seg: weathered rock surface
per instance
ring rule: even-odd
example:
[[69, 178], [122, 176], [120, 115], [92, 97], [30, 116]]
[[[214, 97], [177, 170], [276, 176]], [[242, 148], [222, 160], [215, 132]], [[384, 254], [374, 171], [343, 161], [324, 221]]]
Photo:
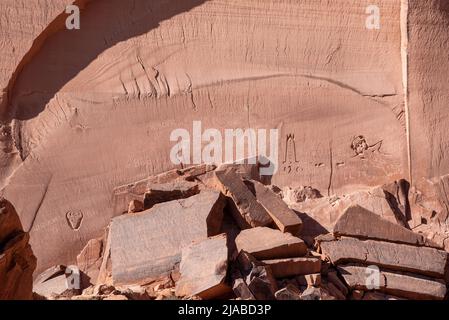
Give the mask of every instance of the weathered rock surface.
[[[445, 70], [426, 68], [433, 61], [446, 61], [439, 49], [445, 46], [445, 12], [441, 0], [433, 0], [428, 6], [410, 5], [410, 44], [402, 49], [410, 52], [409, 68], [403, 68], [405, 62], [401, 50], [401, 1], [380, 0], [377, 4], [382, 13], [382, 28], [371, 30], [366, 29], [366, 3], [350, 0], [279, 2], [277, 14], [264, 14], [271, 11], [273, 2], [230, 2], [194, 0], [175, 3], [139, 0], [132, 6], [122, 1], [77, 1], [83, 8], [82, 28], [75, 33], [65, 28], [64, 6], [74, 1], [56, 0], [3, 0], [1, 5], [0, 45], [5, 58], [1, 60], [0, 103], [2, 111], [1, 186], [5, 188], [6, 196], [17, 204], [26, 231], [31, 230], [31, 240], [42, 270], [57, 263], [68, 263], [86, 244], [78, 239], [91, 239], [117, 214], [109, 196], [114, 188], [175, 167], [169, 156], [173, 144], [169, 139], [172, 129], [191, 128], [193, 120], [201, 120], [205, 128], [280, 128], [278, 161], [279, 169], [272, 182], [282, 186], [295, 182], [301, 185], [313, 185], [326, 196], [356, 185], [378, 185], [407, 175], [410, 170], [407, 154], [413, 144], [426, 147], [424, 151], [419, 147], [412, 149], [413, 175], [417, 179], [446, 173], [447, 162], [444, 156], [444, 136], [438, 126], [444, 127], [444, 88]], [[64, 215], [53, 212], [81, 211], [84, 217], [81, 228], [75, 233], [68, 227]], [[421, 29], [433, 45], [423, 47], [420, 35]], [[409, 101], [416, 106], [408, 106], [404, 92], [411, 92]], [[421, 111], [427, 100], [432, 102], [432, 108]], [[405, 79], [410, 79], [410, 88], [404, 91]], [[423, 11], [428, 13], [425, 19], [418, 19]], [[240, 32], [258, 25], [253, 32]], [[440, 28], [425, 20], [437, 21]], [[61, 236], [52, 238], [53, 231]], [[403, 115], [410, 114], [410, 122]], [[38, 206], [39, 214], [33, 219]]]
[[223, 215], [224, 199], [219, 193], [211, 191], [204, 191], [199, 194], [189, 198], [164, 203], [156, 205], [151, 209], [140, 213], [117, 217], [113, 219], [111, 227], [111, 249], [112, 271], [114, 283], [130, 283], [142, 281], [170, 271], [181, 261], [181, 249], [193, 241], [203, 240], [210, 236], [219, 234]]
[[148, 186], [147, 191], [144, 196], [144, 209], [148, 209], [152, 208], [155, 204], [169, 201], [174, 200], [187, 198], [199, 193], [199, 187], [197, 183], [179, 180], [174, 182], [162, 184], [152, 184]]
[[221, 297], [230, 292], [230, 287], [225, 283], [228, 266], [228, 254], [229, 256], [226, 234], [222, 234], [188, 246], [182, 249], [182, 256], [180, 266], [180, 270], [181, 276], [176, 286], [176, 296], [197, 296], [203, 299], [209, 299]]
[[24, 232], [18, 215], [15, 209], [10, 202], [5, 199], [0, 197], [0, 300], [25, 300], [32, 299], [32, 286], [33, 282], [32, 277], [34, 271], [36, 267], [36, 259], [29, 244], [29, 237], [28, 233]]
[[[399, 296], [410, 299], [443, 299], [446, 294], [446, 284], [441, 280], [437, 280], [421, 276], [410, 274], [406, 274], [381, 270], [378, 283], [375, 283], [379, 290], [385, 293]], [[367, 278], [367, 271], [366, 267], [353, 265], [347, 265], [345, 266], [338, 266], [339, 270], [349, 287], [353, 289], [366, 290], [373, 289], [367, 287], [368, 283]]]
[[321, 274], [319, 273], [315, 273], [313, 274], [309, 274], [296, 276], [295, 278], [297, 282], [300, 286], [314, 286], [318, 287], [321, 283]]
[[329, 257], [332, 263], [337, 265], [349, 262], [357, 262], [369, 265], [376, 265], [394, 270], [407, 271], [439, 278], [446, 278], [448, 270], [448, 253], [444, 251], [433, 248], [425, 247], [418, 247], [409, 245], [392, 243], [369, 240], [363, 241], [353, 238], [343, 238], [339, 240], [325, 241], [320, 242], [320, 247], [325, 255]]
[[[270, 267], [258, 261], [250, 254], [244, 251], [241, 251], [237, 258], [240, 273], [248, 289], [256, 300], [274, 300], [276, 291], [278, 290], [277, 284]], [[244, 298], [252, 298], [246, 292], [245, 287], [240, 287], [238, 292], [243, 289]]]
[[274, 277], [278, 278], [282, 278], [293, 277], [299, 275], [305, 275], [320, 272], [321, 268], [321, 260], [317, 258], [313, 257], [301, 257], [297, 258], [276, 259], [270, 260], [263, 260], [262, 262], [270, 267], [272, 271]]
[[236, 238], [235, 241], [238, 252], [243, 251], [247, 252], [259, 260], [297, 257], [304, 256], [307, 252], [307, 246], [302, 240], [287, 233], [282, 233], [281, 231], [264, 227], [258, 227], [256, 228], [242, 230]]
[[227, 196], [230, 200], [228, 202], [231, 208], [231, 211], [240, 228], [245, 229], [250, 227], [269, 226], [273, 221], [268, 213], [261, 204], [257, 201], [255, 196], [251, 192], [245, 184], [240, 176], [236, 173], [232, 167], [224, 170], [215, 171], [215, 176], [221, 192]]
[[289, 208], [285, 202], [277, 195], [267, 187], [261, 183], [257, 181], [251, 181], [250, 183], [254, 190], [255, 196], [258, 202], [262, 205], [273, 220], [278, 228], [283, 232], [288, 232], [294, 235], [298, 235], [302, 227], [302, 222], [295, 212]]
[[[98, 239], [93, 239], [89, 241], [77, 257], [77, 265], [80, 271], [84, 273], [88, 278], [89, 283], [95, 284], [98, 278], [100, 271], [101, 265], [103, 260], [102, 257], [104, 250], [104, 241], [103, 237]], [[83, 287], [87, 287], [87, 285], [83, 283]]]
[[339, 219], [333, 229], [334, 234], [338, 236], [346, 236], [355, 237], [363, 239], [371, 239], [416, 245], [425, 245], [425, 240], [422, 234], [415, 233], [397, 224], [391, 222], [358, 205], [349, 207]]

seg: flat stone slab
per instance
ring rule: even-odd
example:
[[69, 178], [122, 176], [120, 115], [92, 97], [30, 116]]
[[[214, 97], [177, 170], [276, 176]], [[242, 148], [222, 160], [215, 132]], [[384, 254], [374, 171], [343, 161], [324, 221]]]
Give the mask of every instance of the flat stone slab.
[[307, 247], [304, 241], [287, 233], [282, 233], [281, 231], [265, 227], [258, 227], [256, 228], [242, 230], [236, 238], [235, 242], [238, 252], [244, 251], [250, 254], [259, 260], [298, 257], [304, 256], [307, 252]]
[[245, 184], [240, 176], [235, 172], [233, 168], [229, 168], [222, 171], [216, 170], [215, 174], [217, 185], [221, 192], [227, 196], [230, 199], [231, 211], [237, 223], [241, 229], [244, 229], [252, 227], [267, 226], [273, 223], [273, 220], [263, 206], [258, 202], [253, 194]]
[[329, 257], [333, 264], [343, 264], [353, 262], [361, 263], [369, 265], [375, 265], [394, 270], [403, 271], [407, 271], [439, 278], [444, 278], [448, 270], [448, 253], [444, 251], [433, 248], [425, 247], [418, 247], [410, 245], [385, 242], [370, 240], [363, 241], [353, 238], [343, 238], [339, 240], [334, 240], [330, 241], [324, 240], [319, 243], [322, 253]]
[[182, 249], [182, 257], [180, 267], [181, 276], [176, 286], [176, 295], [181, 297], [198, 296], [204, 299], [210, 299], [219, 297], [232, 290], [225, 282], [228, 265], [228, 250], [226, 234], [222, 234], [190, 245]]
[[261, 183], [257, 181], [249, 181], [254, 188], [255, 195], [257, 200], [265, 209], [271, 217], [275, 223], [278, 228], [283, 232], [288, 232], [296, 236], [301, 230], [302, 226], [302, 221], [294, 211], [290, 209], [286, 203], [277, 195], [271, 190]]
[[425, 239], [423, 235], [414, 232], [398, 224], [391, 222], [372, 212], [360, 206], [356, 205], [354, 206], [350, 206], [339, 219], [335, 225], [333, 231], [336, 236], [350, 236], [360, 238], [381, 240], [423, 246], [425, 243]]
[[187, 198], [199, 193], [199, 187], [197, 183], [187, 181], [183, 180], [177, 180], [177, 181], [160, 184], [150, 184], [144, 197], [144, 208], [148, 209], [152, 208], [155, 204], [161, 203], [169, 201]]
[[[385, 271], [386, 270], [380, 270], [379, 277], [374, 283], [378, 286], [378, 290], [385, 293], [402, 297], [409, 299], [436, 299], [440, 300], [444, 298], [446, 294], [446, 286], [443, 280], [437, 280], [422, 276], [416, 275]], [[368, 277], [368, 276], [372, 277], [372, 273], [368, 272], [366, 266], [350, 265], [338, 266], [338, 270], [348, 285], [351, 289], [366, 290], [370, 290], [372, 283]]]
[[317, 258], [313, 257], [300, 257], [298, 258], [275, 259], [271, 260], [264, 260], [261, 262], [270, 267], [275, 278], [284, 278], [297, 276], [302, 275], [306, 275], [315, 273], [319, 273], [321, 269], [321, 260]]
[[115, 284], [128, 283], [136, 283], [150, 279], [169, 272], [181, 261], [181, 249], [195, 241], [200, 241], [219, 234], [223, 217], [224, 198], [219, 192], [205, 191], [190, 198], [172, 201], [156, 205], [151, 209], [143, 212], [116, 217], [112, 220], [111, 229], [111, 250], [112, 272], [113, 279]]

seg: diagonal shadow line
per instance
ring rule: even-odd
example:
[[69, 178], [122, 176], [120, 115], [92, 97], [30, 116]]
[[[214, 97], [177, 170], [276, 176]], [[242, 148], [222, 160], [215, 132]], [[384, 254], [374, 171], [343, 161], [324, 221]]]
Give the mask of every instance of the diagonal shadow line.
[[84, 69], [104, 51], [118, 43], [137, 36], [145, 34], [159, 26], [160, 22], [167, 20], [181, 13], [186, 12], [209, 0], [78, 0], [73, 2], [81, 7], [81, 28], [77, 30], [68, 30], [64, 27], [67, 14], [63, 13], [56, 18], [36, 40], [31, 48], [22, 60], [12, 78], [8, 87], [8, 109], [3, 113], [3, 118], [10, 120], [28, 120], [37, 116], [60, 89]]

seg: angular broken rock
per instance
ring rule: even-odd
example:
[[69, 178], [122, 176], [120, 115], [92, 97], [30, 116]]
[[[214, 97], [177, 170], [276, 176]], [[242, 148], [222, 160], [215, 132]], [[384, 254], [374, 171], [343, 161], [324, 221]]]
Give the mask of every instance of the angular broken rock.
[[199, 188], [197, 183], [187, 181], [183, 180], [177, 180], [177, 181], [161, 184], [153, 184], [149, 185], [147, 191], [144, 196], [144, 209], [146, 210], [152, 208], [156, 204], [174, 200], [187, 198], [199, 193]]
[[295, 278], [297, 282], [300, 286], [313, 286], [318, 287], [321, 283], [321, 274], [319, 273], [315, 273], [313, 274], [299, 275], [295, 277]]
[[[80, 270], [89, 278], [90, 283], [95, 284], [99, 274], [102, 261], [102, 255], [104, 250], [103, 246], [104, 242], [102, 238], [97, 239], [93, 239], [89, 241], [77, 257], [77, 265]], [[87, 284], [84, 284], [83, 287], [87, 287]]]
[[256, 228], [242, 230], [236, 238], [235, 242], [238, 252], [243, 251], [250, 253], [251, 255], [260, 260], [265, 259], [278, 259], [304, 256], [307, 252], [307, 246], [302, 240], [287, 233], [282, 233], [281, 231], [265, 227], [258, 227]]
[[421, 234], [415, 233], [395, 223], [393, 223], [370, 211], [360, 206], [356, 205], [348, 208], [335, 224], [333, 232], [338, 236], [350, 236], [365, 239], [371, 239], [388, 241], [392, 242], [403, 243], [421, 246], [425, 244], [424, 238]]
[[271, 300], [276, 299], [274, 295], [277, 290], [277, 284], [270, 267], [264, 265], [260, 262], [256, 260], [253, 256], [246, 252], [242, 250], [237, 258], [239, 268], [242, 276], [248, 288], [256, 300]]
[[[446, 294], [446, 286], [444, 281], [417, 275], [381, 270], [379, 276], [378, 280], [374, 282], [374, 285], [378, 285], [378, 290], [385, 293], [402, 297], [409, 299], [443, 299]], [[372, 289], [372, 287], [368, 288], [368, 284], [371, 285], [372, 283], [367, 281], [367, 277], [371, 275], [365, 266], [351, 265], [338, 266], [339, 271], [345, 280], [349, 287], [353, 289], [364, 290]]]
[[327, 278], [329, 282], [330, 283], [331, 283], [345, 296], [347, 296], [349, 292], [347, 287], [346, 286], [340, 279], [338, 276], [336, 271], [331, 271], [327, 273]]
[[322, 294], [322, 292], [320, 288], [312, 287], [308, 287], [301, 295], [301, 300], [321, 300]]
[[43, 282], [35, 284], [33, 287], [33, 291], [39, 295], [46, 298], [51, 298], [55, 296], [61, 295], [68, 290], [68, 281], [66, 276], [64, 272], [64, 274], [53, 277]]
[[331, 282], [327, 282], [326, 284], [323, 284], [323, 288], [324, 286], [330, 294], [331, 295], [337, 299], [340, 300], [346, 300], [346, 297], [342, 291], [335, 285]]
[[275, 297], [275, 293], [277, 290], [277, 285], [271, 270], [269, 266], [255, 266], [247, 277], [246, 282], [250, 291], [251, 291], [257, 300], [273, 300]]
[[0, 300], [31, 300], [33, 295], [32, 290], [33, 283], [32, 276], [36, 266], [36, 259], [29, 243], [29, 234], [24, 232], [18, 215], [15, 209], [10, 202], [5, 199], [0, 197]]
[[232, 288], [235, 295], [239, 298], [243, 300], [255, 300], [255, 298], [251, 291], [249, 289], [245, 281], [242, 277], [238, 277], [233, 280], [233, 284]]
[[66, 269], [66, 267], [62, 265], [57, 265], [52, 267], [51, 267], [44, 271], [36, 277], [33, 283], [34, 287], [35, 286], [46, 281], [50, 279], [64, 274]]
[[369, 240], [363, 241], [353, 238], [341, 238], [340, 240], [326, 241], [321, 241], [319, 245], [322, 251], [332, 262], [335, 265], [343, 264], [349, 262], [354, 262], [378, 266], [395, 270], [412, 272], [439, 278], [445, 278], [448, 271], [448, 252], [427, 247], [418, 247], [409, 245]]
[[288, 284], [285, 288], [278, 290], [275, 294], [275, 298], [278, 300], [301, 300], [301, 293], [299, 289], [295, 286], [291, 284]]
[[120, 216], [113, 219], [111, 227], [111, 249], [112, 275], [115, 284], [136, 283], [170, 272], [181, 259], [181, 249], [195, 241], [199, 241], [219, 234], [223, 217], [224, 198], [219, 192], [205, 191], [190, 198], [172, 201], [155, 205], [152, 209], [136, 214]]
[[240, 176], [239, 177], [231, 167], [223, 171], [215, 171], [215, 176], [219, 190], [230, 199], [229, 203], [231, 208], [231, 211], [237, 223], [241, 229], [245, 229], [251, 227], [267, 226], [273, 223], [273, 220], [261, 204], [257, 201], [255, 197], [245, 184]]
[[315, 257], [300, 257], [296, 258], [275, 259], [271, 260], [263, 260], [262, 262], [270, 267], [275, 278], [282, 278], [291, 277], [299, 275], [303, 275], [315, 273], [319, 273], [321, 269], [321, 260]]
[[176, 286], [176, 295], [181, 297], [188, 296], [197, 296], [203, 299], [210, 299], [223, 296], [230, 291], [230, 287], [225, 282], [228, 265], [228, 250], [226, 233], [190, 245], [182, 249], [182, 257], [180, 265], [180, 270], [181, 276]]
[[302, 221], [293, 210], [290, 209], [287, 205], [280, 197], [267, 187], [261, 183], [257, 181], [250, 181], [251, 184], [254, 190], [257, 201], [262, 205], [271, 217], [275, 223], [278, 228], [283, 232], [288, 232], [296, 236], [300, 231], [302, 226]]
[[138, 200], [143, 202], [144, 198], [144, 194], [148, 191], [149, 186], [156, 184], [163, 184], [172, 183], [176, 181], [181, 181], [185, 180], [192, 181], [197, 177], [215, 169], [215, 166], [211, 165], [202, 164], [200, 165], [194, 166], [178, 170], [176, 169], [161, 173], [136, 182], [116, 187], [113, 192], [113, 201], [114, 211], [117, 213], [126, 213], [128, 208], [129, 203], [133, 200]]
[[142, 201], [138, 200], [131, 200], [128, 207], [128, 213], [135, 213], [140, 212], [144, 210], [144, 205]]

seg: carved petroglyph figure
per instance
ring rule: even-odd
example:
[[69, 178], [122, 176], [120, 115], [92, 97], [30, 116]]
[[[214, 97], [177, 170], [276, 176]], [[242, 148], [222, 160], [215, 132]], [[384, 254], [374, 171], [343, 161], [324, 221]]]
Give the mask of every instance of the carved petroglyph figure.
[[76, 230], [77, 230], [80, 228], [83, 218], [83, 214], [82, 212], [78, 210], [79, 211], [68, 211], [66, 214], [66, 218], [69, 225], [71, 229]]

